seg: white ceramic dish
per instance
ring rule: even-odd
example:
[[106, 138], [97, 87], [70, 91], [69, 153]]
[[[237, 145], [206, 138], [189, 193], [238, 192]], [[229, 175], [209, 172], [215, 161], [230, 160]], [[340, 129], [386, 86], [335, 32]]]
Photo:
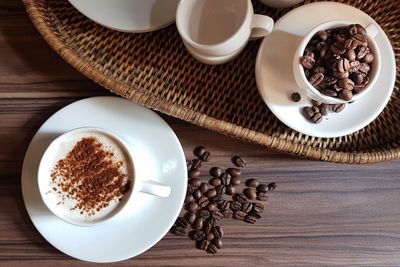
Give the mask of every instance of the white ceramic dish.
[[[269, 37], [264, 39], [260, 47], [256, 62], [256, 79], [260, 95], [269, 108], [279, 120], [296, 131], [312, 136], [326, 138], [343, 136], [358, 131], [373, 121], [385, 107], [392, 93], [396, 75], [396, 67], [394, 54], [389, 40], [379, 25], [376, 24], [379, 32], [375, 40], [381, 51], [381, 74], [374, 86], [363, 98], [351, 104], [347, 104], [345, 109], [341, 112], [328, 114], [320, 124], [314, 124], [305, 119], [300, 110], [305, 106], [310, 105], [310, 101], [306, 94], [297, 86], [293, 72], [293, 58], [297, 48], [304, 37], [311, 29], [328, 20], [345, 20], [356, 21], [365, 25], [376, 22], [369, 16], [360, 10], [344, 4], [329, 2], [319, 2], [305, 5], [295, 9], [288, 13], [275, 23], [274, 30]], [[300, 102], [294, 103], [290, 97], [293, 92], [300, 92], [302, 97]]]
[[99, 24], [114, 30], [133, 33], [154, 31], [164, 27], [174, 22], [176, 10], [179, 0], [117, 0], [113, 1], [109, 0], [68, 0], [71, 4], [85, 16]]
[[[179, 214], [185, 197], [187, 184], [187, 171], [184, 153], [178, 139], [168, 124], [152, 111], [122, 98], [114, 97], [95, 97], [78, 101], [62, 109], [49, 118], [36, 133], [26, 153], [23, 166], [21, 182], [25, 206], [34, 225], [47, 241], [61, 251], [75, 258], [93, 262], [115, 262], [133, 257], [145, 251], [155, 244], [167, 233]], [[126, 208], [130, 213], [125, 212], [110, 220], [100, 225], [89, 227], [81, 227], [70, 224], [55, 216], [44, 204], [40, 195], [37, 180], [38, 167], [42, 155], [50, 143], [59, 135], [72, 129], [86, 126], [98, 127], [115, 132], [128, 143], [132, 145], [136, 165], [140, 164], [143, 168], [137, 170], [136, 175], [158, 177], [154, 181], [167, 184], [171, 187], [171, 195], [166, 198], [155, 197], [144, 193], [138, 193], [131, 210], [127, 204]]]

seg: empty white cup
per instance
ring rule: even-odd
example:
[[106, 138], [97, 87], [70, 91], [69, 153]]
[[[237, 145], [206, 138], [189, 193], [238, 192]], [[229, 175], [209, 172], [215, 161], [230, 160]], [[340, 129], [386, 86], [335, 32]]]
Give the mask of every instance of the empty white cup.
[[188, 51], [195, 57], [206, 57], [210, 58], [217, 57], [223, 57], [232, 58], [239, 54], [250, 38], [258, 38], [263, 37], [271, 33], [274, 23], [271, 17], [255, 14], [250, 0], [181, 0], [177, 8], [176, 21], [177, 28], [186, 46], [192, 48]]

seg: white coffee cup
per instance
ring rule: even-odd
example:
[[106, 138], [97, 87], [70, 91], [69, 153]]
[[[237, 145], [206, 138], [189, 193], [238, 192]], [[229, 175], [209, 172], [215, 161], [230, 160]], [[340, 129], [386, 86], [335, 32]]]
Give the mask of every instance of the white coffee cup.
[[[45, 204], [53, 214], [68, 223], [79, 226], [93, 226], [107, 221], [119, 214], [123, 212], [129, 212], [125, 208], [134, 197], [141, 192], [153, 195], [157, 197], [168, 197], [171, 192], [171, 188], [167, 185], [162, 184], [148, 179], [152, 177], [142, 177], [136, 174], [133, 156], [132, 149], [123, 139], [116, 134], [102, 128], [90, 127], [82, 127], [67, 132], [53, 140], [44, 153], [39, 164], [38, 175], [38, 185], [41, 196]], [[71, 207], [76, 205], [75, 200], [66, 199], [62, 200], [62, 198], [53, 188], [58, 186], [51, 181], [51, 174], [57, 162], [65, 157], [72, 149], [74, 145], [84, 137], [94, 137], [110, 149], [111, 148], [115, 156], [125, 163], [126, 177], [130, 185], [130, 190], [123, 195], [121, 201], [111, 201], [107, 207], [97, 212], [90, 217], [85, 214], [81, 214], [79, 209], [72, 210]], [[135, 206], [130, 203], [130, 207]]]
[[274, 23], [270, 17], [262, 15], [254, 14], [253, 6], [250, 0], [181, 0], [178, 6], [176, 16], [176, 25], [182, 39], [186, 47], [190, 47], [189, 53], [207, 58], [222, 57], [232, 58], [239, 54], [250, 38], [256, 38], [263, 37], [271, 33]]
[[365, 89], [359, 93], [353, 95], [352, 99], [347, 101], [340, 98], [332, 97], [324, 95], [317, 90], [308, 80], [305, 74], [304, 69], [300, 62], [300, 60], [304, 53], [305, 48], [314, 35], [320, 31], [334, 28], [347, 26], [351, 24], [357, 24], [357, 22], [346, 21], [342, 20], [331, 20], [318, 25], [309, 32], [302, 40], [298, 47], [293, 60], [293, 71], [296, 82], [299, 87], [304, 90], [309, 97], [320, 102], [330, 104], [343, 104], [360, 99], [369, 92], [376, 82], [379, 76], [381, 68], [381, 59], [379, 47], [374, 39], [378, 33], [378, 29], [374, 23], [365, 26], [368, 40], [368, 45], [375, 58], [371, 64], [371, 68], [369, 74], [369, 82]]

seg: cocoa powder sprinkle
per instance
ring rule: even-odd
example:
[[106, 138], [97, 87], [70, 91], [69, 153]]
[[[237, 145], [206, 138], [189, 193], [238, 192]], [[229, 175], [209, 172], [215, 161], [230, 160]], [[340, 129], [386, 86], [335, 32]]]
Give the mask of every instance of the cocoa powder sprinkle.
[[113, 152], [106, 150], [98, 139], [94, 137], [85, 137], [78, 141], [65, 158], [58, 161], [51, 173], [51, 180], [53, 185], [57, 185], [60, 190], [58, 192], [64, 200], [68, 198], [76, 201], [76, 205], [71, 210], [79, 209], [81, 214], [89, 216], [93, 215], [98, 211], [108, 206], [111, 201], [120, 201], [123, 195], [129, 191], [131, 186], [126, 173], [123, 170], [124, 162], [115, 160]]

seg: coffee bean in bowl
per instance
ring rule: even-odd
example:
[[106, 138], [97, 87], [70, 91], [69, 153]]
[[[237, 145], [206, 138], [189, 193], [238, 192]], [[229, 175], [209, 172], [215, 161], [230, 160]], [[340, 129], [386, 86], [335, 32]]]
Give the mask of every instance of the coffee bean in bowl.
[[336, 21], [326, 22], [316, 27], [306, 35], [297, 50], [294, 61], [293, 69], [296, 82], [300, 88], [304, 89], [309, 97], [323, 103], [332, 104], [342, 104], [359, 99], [371, 89], [376, 81], [380, 71], [380, 53], [375, 41], [373, 39], [377, 32], [377, 26], [370, 24], [365, 28], [359, 24], [346, 21]]

